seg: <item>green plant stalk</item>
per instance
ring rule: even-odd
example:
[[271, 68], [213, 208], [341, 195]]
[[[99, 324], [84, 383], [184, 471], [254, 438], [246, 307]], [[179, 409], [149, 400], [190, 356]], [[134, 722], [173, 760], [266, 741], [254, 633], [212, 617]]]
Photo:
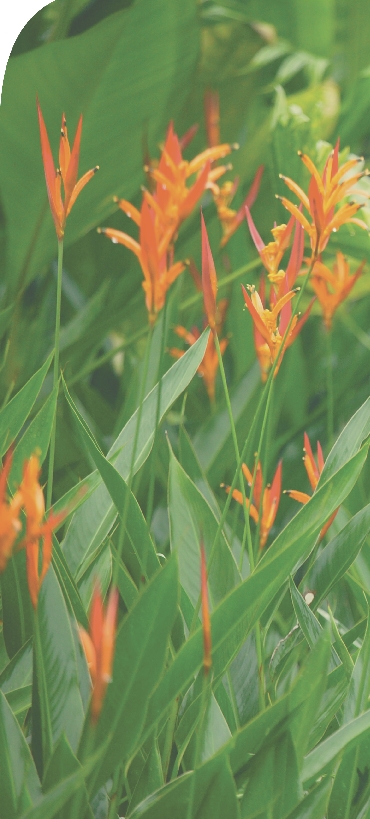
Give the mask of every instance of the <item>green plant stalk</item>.
[[203, 732], [206, 721], [207, 711], [209, 706], [210, 698], [208, 695], [212, 693], [212, 679], [208, 680], [208, 675], [203, 672], [200, 710], [198, 722], [195, 731], [195, 740], [194, 771], [191, 786], [190, 795], [187, 812], [186, 819], [193, 819], [193, 806], [195, 787], [195, 771], [199, 764], [200, 760], [202, 745], [201, 746]]
[[42, 753], [42, 763], [44, 771], [47, 763], [51, 756], [53, 748], [53, 738], [51, 721], [46, 692], [46, 681], [44, 673], [44, 669], [41, 645], [38, 615], [37, 609], [33, 611], [33, 623], [34, 645], [35, 665], [34, 680], [37, 680], [38, 690], [40, 703], [41, 721]]
[[[245, 522], [244, 529], [240, 560], [242, 565], [245, 543], [247, 541], [250, 567], [253, 570], [255, 563], [254, 559], [253, 546], [251, 534], [249, 510], [247, 504], [243, 474], [241, 470], [241, 461], [235, 426], [223, 362], [217, 333], [215, 331], [214, 339], [224, 391], [230, 422], [235, 454], [237, 469], [239, 473], [240, 487], [242, 496], [244, 517]], [[259, 683], [259, 702], [261, 710], [264, 710], [265, 704], [265, 687], [263, 671], [262, 648], [259, 621], [255, 628], [256, 647], [259, 673], [258, 677]], [[251, 493], [250, 498], [253, 498]]]
[[332, 342], [332, 332], [329, 328], [326, 333], [327, 337], [327, 363], [326, 367], [327, 385], [327, 433], [329, 449], [331, 449], [333, 445], [334, 431], [334, 401], [333, 378]]
[[122, 785], [122, 780], [124, 777], [123, 766], [119, 765], [116, 770], [113, 777], [112, 789], [110, 797], [110, 801], [108, 815], [108, 819], [114, 819], [117, 815], [117, 805], [119, 798]]
[[[59, 350], [60, 328], [61, 306], [62, 284], [63, 258], [63, 238], [58, 241], [57, 287], [56, 313], [55, 326], [54, 370], [53, 373], [53, 388], [55, 389], [58, 383], [59, 377]], [[46, 508], [49, 509], [52, 501], [53, 480], [55, 453], [56, 429], [56, 414], [57, 410], [55, 410], [50, 442], [49, 459], [48, 472]]]
[[162, 765], [164, 781], [166, 783], [172, 748], [174, 731], [175, 727], [179, 703], [177, 697], [171, 705], [166, 727], [166, 731], [162, 759]]
[[154, 432], [153, 447], [151, 461], [150, 477], [148, 493], [147, 508], [147, 513], [146, 518], [149, 529], [150, 527], [153, 511], [156, 466], [158, 447], [158, 429], [160, 417], [160, 410], [162, 389], [163, 371], [163, 364], [165, 347], [167, 315], [167, 298], [163, 307], [162, 319], [161, 342], [158, 369], [158, 389]]
[[[240, 485], [240, 489], [243, 501], [243, 508], [245, 523], [245, 527], [248, 533], [248, 548], [249, 560], [253, 562], [253, 548], [250, 529], [249, 512], [247, 506], [244, 481], [241, 469], [239, 465], [240, 459], [239, 445], [238, 444], [236, 431], [229, 394], [220, 346], [217, 333], [214, 331], [214, 340], [225, 397], [230, 423], [231, 430]], [[241, 562], [243, 557], [243, 547], [242, 545], [241, 558]]]
[[117, 579], [119, 567], [119, 560], [121, 557], [123, 548], [129, 508], [131, 490], [134, 474], [134, 470], [137, 446], [141, 422], [143, 404], [145, 396], [145, 390], [148, 371], [151, 343], [153, 331], [152, 325], [150, 326], [147, 339], [143, 369], [142, 381], [140, 391], [138, 411], [137, 421], [135, 431], [130, 466], [129, 475], [127, 483], [127, 491], [123, 508], [118, 540], [117, 553], [119, 559], [115, 561], [112, 580], [113, 586], [117, 586]]

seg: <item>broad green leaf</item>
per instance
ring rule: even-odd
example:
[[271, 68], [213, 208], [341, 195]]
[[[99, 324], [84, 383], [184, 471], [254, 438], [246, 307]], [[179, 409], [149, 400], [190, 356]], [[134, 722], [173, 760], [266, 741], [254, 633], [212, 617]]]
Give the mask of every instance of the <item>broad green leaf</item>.
[[[146, 522], [134, 495], [130, 491], [127, 526], [128, 543], [124, 542], [123, 561], [131, 573], [138, 587], [143, 574], [149, 577], [158, 569], [160, 564], [154, 548]], [[105, 457], [94, 440], [91, 432], [84, 421], [64, 384], [65, 395], [78, 426], [79, 432], [86, 447], [97, 467], [119, 515], [121, 517], [125, 504], [125, 499], [128, 488], [126, 482], [115, 468]], [[85, 562], [79, 571], [78, 580], [79, 584], [94, 562], [90, 559], [86, 568]]]
[[1, 341], [6, 332], [9, 326], [12, 316], [14, 312], [14, 304], [13, 304], [0, 311], [0, 339]]
[[340, 709], [348, 691], [348, 677], [344, 666], [341, 665], [336, 668], [327, 676], [326, 687], [317, 716], [309, 734], [308, 741], [308, 748], [311, 749], [318, 743], [335, 716]]
[[195, 819], [239, 819], [239, 813], [234, 782], [226, 759], [221, 755], [210, 760], [194, 771], [184, 775], [169, 783], [142, 802], [129, 815], [129, 819], [174, 819], [186, 819], [190, 816]]
[[[170, 455], [169, 484], [169, 508], [171, 539], [171, 549], [178, 555], [180, 582], [195, 609], [200, 593], [200, 542], [203, 542], [208, 560], [218, 527], [217, 519], [206, 500], [183, 470], [171, 450]], [[234, 558], [223, 535], [219, 542], [209, 574], [210, 597], [214, 608], [238, 582], [239, 574]]]
[[76, 749], [80, 736], [83, 720], [83, 708], [78, 679], [78, 667], [75, 644], [72, 632], [74, 625], [71, 621], [62, 592], [52, 567], [50, 567], [39, 593], [37, 613], [38, 626], [35, 635], [35, 654], [36, 676], [41, 713], [41, 725], [43, 740], [44, 762], [46, 761], [50, 752], [50, 742], [53, 746], [64, 731], [72, 749]]
[[[169, 105], [173, 117], [186, 97], [186, 85], [195, 67], [198, 56], [196, 7], [192, 0], [155, 0], [152, 14], [148, 15], [146, 0], [136, 0], [129, 9], [120, 11], [80, 35], [45, 44], [9, 61], [3, 85], [0, 136], [1, 152], [0, 179], [8, 232], [8, 254], [10, 274], [14, 281], [21, 275], [24, 284], [56, 254], [56, 236], [47, 201], [39, 141], [35, 101], [38, 94], [55, 155], [62, 111], [66, 112], [71, 136], [74, 132], [80, 112], [84, 115], [81, 155], [81, 173], [98, 164], [101, 170], [82, 193], [70, 217], [65, 240], [69, 245], [117, 209], [112, 200], [115, 194], [131, 198], [143, 181], [142, 162], [142, 140], [136, 136], [146, 134], [144, 122], [148, 123], [151, 152], [159, 139], [163, 139], [168, 122]], [[14, 196], [14, 190], [22, 190], [22, 196]]]
[[[100, 485], [73, 516], [63, 544], [63, 550], [71, 572], [76, 574], [86, 555], [95, 551], [111, 528], [117, 515], [106, 486]], [[162, 380], [160, 418], [161, 420], [171, 405], [191, 381], [203, 357], [207, 343], [209, 331], [205, 331], [201, 337], [166, 373]], [[134, 473], [138, 470], [149, 454], [153, 441], [156, 413], [158, 384], [146, 398], [143, 404], [141, 422], [138, 439]], [[110, 460], [115, 455], [114, 468], [127, 480], [129, 473], [138, 414], [138, 409], [125, 426], [116, 440], [107, 456]]]
[[284, 819], [302, 798], [303, 794], [299, 779], [298, 765], [295, 749], [289, 732], [285, 732], [253, 757], [248, 767], [248, 776], [243, 797], [240, 806], [241, 819], [253, 819], [266, 811], [276, 819]]
[[98, 579], [103, 599], [107, 593], [112, 574], [112, 555], [109, 545], [106, 545], [89, 565], [81, 576], [78, 583], [78, 588], [82, 603], [86, 611], [89, 611], [93, 593], [94, 587]]
[[32, 644], [29, 640], [13, 657], [0, 674], [0, 687], [4, 694], [28, 684], [32, 682]]
[[163, 776], [161, 759], [157, 743], [154, 739], [151, 745], [149, 751], [146, 761], [131, 798], [129, 807], [129, 811], [132, 812], [136, 805], [142, 801], [148, 796], [163, 786]]
[[325, 546], [316, 559], [310, 572], [307, 582], [309, 587], [315, 590], [314, 607], [316, 608], [327, 596], [329, 592], [352, 564], [360, 550], [370, 530], [370, 504], [358, 512], [330, 542]]
[[17, 689], [13, 689], [5, 695], [8, 702], [14, 714], [21, 723], [21, 717], [25, 716], [28, 710], [30, 709], [32, 700], [32, 685], [30, 684]]
[[146, 714], [149, 699], [163, 671], [172, 627], [176, 616], [178, 597], [177, 566], [173, 556], [164, 567], [160, 569], [144, 589], [118, 631], [116, 640], [112, 682], [108, 687], [101, 713], [94, 737], [95, 747], [104, 746], [104, 755], [100, 766], [95, 772], [90, 786], [93, 793], [103, 784], [118, 764], [129, 760], [136, 752]]
[[345, 725], [320, 744], [305, 757], [302, 773], [302, 782], [308, 783], [318, 776], [344, 749], [349, 750], [354, 747], [358, 742], [366, 736], [370, 729], [370, 710]]
[[320, 487], [345, 463], [354, 455], [358, 452], [364, 441], [370, 434], [370, 398], [368, 398], [352, 417], [342, 431], [329, 454], [325, 462], [324, 468], [320, 476], [318, 487]]
[[73, 794], [77, 792], [93, 768], [97, 763], [100, 757], [100, 752], [98, 752], [80, 769], [66, 778], [60, 783], [50, 790], [49, 793], [36, 800], [34, 806], [22, 812], [20, 819], [54, 819], [58, 811], [63, 807]]
[[[253, 574], [229, 594], [214, 612], [211, 618], [214, 674], [216, 678], [224, 673], [248, 634], [267, 606], [271, 599], [295, 568], [310, 552], [324, 521], [345, 498], [355, 483], [364, 463], [367, 451], [367, 446], [346, 464], [325, 484], [297, 514], [279, 535], [261, 560]], [[180, 650], [152, 698], [147, 718], [146, 731], [157, 721], [174, 697], [190, 683], [191, 679], [201, 666], [203, 656], [202, 633], [199, 628]]]
[[[47, 793], [69, 776], [81, 770], [81, 766], [77, 758], [73, 752], [64, 733], [62, 733], [56, 744], [52, 755], [47, 766], [43, 779], [43, 792]], [[66, 802], [61, 810], [57, 815], [57, 819], [69, 819], [73, 813], [73, 796], [70, 801]], [[78, 795], [81, 812], [86, 809], [87, 797], [85, 786], [83, 785]]]
[[52, 564], [66, 603], [69, 613], [75, 617], [78, 623], [87, 629], [88, 627], [88, 622], [85, 610], [80, 597], [79, 591], [71, 575], [63, 553], [55, 536], [54, 535], [53, 541]]
[[[322, 628], [315, 615], [305, 601], [292, 580], [291, 578], [289, 584], [292, 601], [297, 619], [309, 645], [312, 648], [322, 632]], [[332, 648], [330, 670], [331, 670], [341, 663], [340, 662], [336, 652]]]
[[30, 751], [29, 747], [17, 722], [2, 692], [0, 692], [0, 753], [1, 781], [1, 816], [5, 819], [17, 819], [20, 810], [24, 810], [35, 802], [41, 793], [41, 787]]
[[[193, 440], [193, 445], [202, 468], [207, 473], [212, 473], [212, 478], [220, 480], [224, 477], [225, 459], [230, 462], [230, 452], [232, 452], [232, 444], [230, 422], [228, 412], [226, 408], [210, 417], [203, 427], [198, 430]], [[256, 363], [242, 379], [240, 383], [231, 394], [231, 402], [235, 424], [238, 426], [238, 422], [245, 422], [245, 416], [254, 410], [255, 399], [260, 383], [260, 373], [259, 368]], [[250, 404], [254, 407], [251, 411]]]
[[13, 658], [26, 642], [32, 634], [32, 609], [27, 585], [25, 550], [23, 549], [14, 554], [7, 564], [5, 571], [0, 574], [0, 579], [2, 599], [3, 621], [3, 634], [6, 648], [9, 658]]
[[326, 809], [331, 787], [331, 781], [329, 777], [321, 781], [312, 790], [286, 818], [287, 819], [322, 819], [326, 814]]
[[15, 439], [29, 415], [35, 402], [50, 366], [52, 358], [52, 353], [41, 368], [37, 371], [14, 397], [0, 412], [0, 455], [3, 455]]
[[15, 448], [13, 456], [11, 472], [9, 478], [11, 487], [19, 484], [22, 478], [23, 468], [24, 461], [37, 451], [40, 464], [42, 464], [47, 454], [57, 402], [58, 386], [49, 395], [44, 404], [30, 424]]

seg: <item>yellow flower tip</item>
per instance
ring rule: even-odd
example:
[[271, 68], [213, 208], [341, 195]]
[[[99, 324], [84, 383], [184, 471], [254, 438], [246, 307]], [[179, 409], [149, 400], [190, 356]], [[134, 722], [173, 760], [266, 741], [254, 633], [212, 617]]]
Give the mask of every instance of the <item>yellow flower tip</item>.
[[276, 194], [275, 193], [275, 198], [279, 200], [282, 200], [282, 197], [280, 195]]
[[60, 132], [62, 137], [65, 138], [66, 135], [64, 130], [63, 129], [62, 127]]
[[300, 158], [304, 157], [303, 156], [303, 152], [300, 150], [298, 150], [297, 153]]
[[146, 164], [143, 166], [143, 170], [147, 173], [150, 172], [150, 166]]
[[93, 169], [93, 173], [95, 174], [96, 172], [100, 170], [100, 166], [98, 165], [96, 165]]
[[240, 147], [239, 143], [236, 142], [232, 144], [231, 147], [234, 150], [238, 150]]
[[286, 176], [280, 173], [279, 174], [279, 178], [285, 181], [286, 177]]
[[100, 227], [97, 228], [97, 233], [99, 234], [103, 234], [105, 231], [105, 229]]

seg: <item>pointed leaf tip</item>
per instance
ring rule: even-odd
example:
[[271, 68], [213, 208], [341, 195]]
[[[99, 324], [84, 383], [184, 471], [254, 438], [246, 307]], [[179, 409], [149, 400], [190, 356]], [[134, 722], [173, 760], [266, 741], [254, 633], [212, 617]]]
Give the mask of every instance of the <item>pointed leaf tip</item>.
[[216, 272], [203, 215], [201, 212], [202, 249], [202, 285], [205, 310], [210, 328], [214, 331], [216, 327], [216, 309], [217, 279]]

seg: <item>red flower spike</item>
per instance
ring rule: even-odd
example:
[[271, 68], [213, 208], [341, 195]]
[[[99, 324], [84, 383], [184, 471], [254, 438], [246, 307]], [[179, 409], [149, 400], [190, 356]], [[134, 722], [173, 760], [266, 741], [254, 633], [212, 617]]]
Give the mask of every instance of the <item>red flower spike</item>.
[[212, 666], [211, 647], [211, 631], [209, 607], [208, 594], [206, 559], [203, 543], [200, 544], [201, 566], [201, 593], [202, 615], [203, 640], [204, 648], [204, 655], [203, 664], [205, 677], [207, 676]]
[[[46, 184], [50, 208], [54, 222], [58, 240], [62, 240], [64, 235], [66, 220], [79, 194], [98, 169], [98, 165], [86, 173], [77, 182], [82, 125], [82, 115], [79, 120], [72, 151], [70, 149], [65, 115], [63, 113], [59, 151], [59, 168], [55, 169], [47, 131], [38, 98], [37, 105], [42, 155]], [[61, 194], [61, 181], [64, 188], [64, 203]]]
[[217, 284], [217, 279], [215, 267], [209, 242], [203, 214], [201, 214], [202, 250], [202, 282], [204, 305], [209, 325], [214, 333], [216, 329], [216, 306]]
[[[203, 360], [199, 366], [197, 371], [203, 379], [211, 403], [215, 402], [215, 385], [219, 362], [214, 340], [212, 332], [209, 336]], [[192, 345], [200, 336], [198, 328], [193, 328], [190, 333], [183, 326], [177, 326], [173, 329], [179, 337], [184, 339], [188, 345]], [[222, 298], [217, 307], [217, 319], [216, 330], [218, 335], [220, 334], [225, 320], [228, 304], [228, 300]], [[175, 358], [179, 358], [184, 355], [184, 351], [177, 348], [170, 348], [168, 352]], [[219, 343], [222, 356], [229, 342], [227, 338], [222, 338]]]
[[95, 584], [90, 612], [89, 634], [79, 625], [79, 634], [89, 668], [92, 683], [91, 720], [96, 723], [102, 707], [107, 686], [111, 679], [115, 644], [116, 622], [119, 598], [118, 591], [115, 587], [110, 593], [105, 613], [99, 585]]
[[20, 519], [21, 503], [21, 497], [17, 492], [12, 499], [7, 500], [6, 494], [7, 482], [12, 464], [13, 450], [9, 449], [4, 460], [3, 466], [0, 472], [0, 572], [4, 571], [8, 561], [12, 555], [13, 547], [22, 527]]

